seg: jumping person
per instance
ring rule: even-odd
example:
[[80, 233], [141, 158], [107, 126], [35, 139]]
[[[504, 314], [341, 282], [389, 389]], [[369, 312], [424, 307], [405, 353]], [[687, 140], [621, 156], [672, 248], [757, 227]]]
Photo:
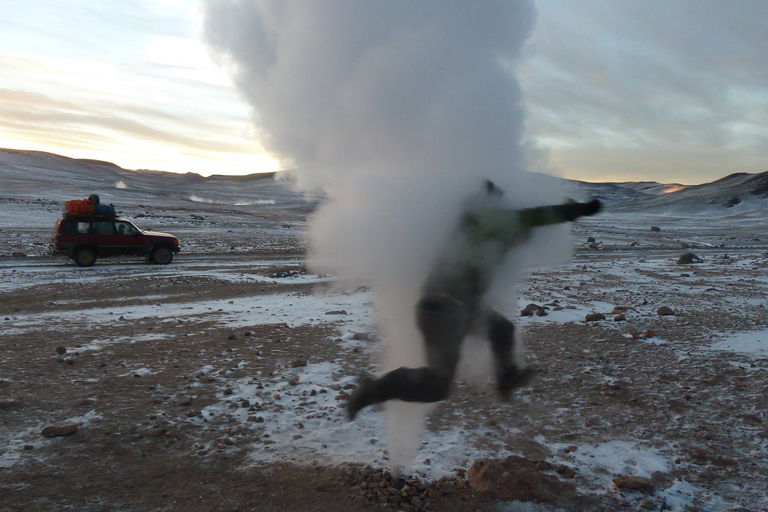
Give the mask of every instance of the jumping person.
[[502, 209], [500, 202], [503, 192], [490, 181], [486, 181], [483, 195], [470, 203], [451, 236], [449, 244], [423, 286], [421, 298], [416, 306], [416, 319], [426, 347], [427, 366], [416, 368], [401, 367], [374, 379], [364, 377], [350, 399], [347, 411], [351, 420], [365, 407], [395, 399], [410, 402], [437, 402], [447, 397], [459, 359], [461, 343], [470, 334], [484, 334], [490, 342], [494, 358], [497, 389], [503, 398], [507, 398], [512, 389], [525, 385], [534, 372], [519, 366], [513, 357], [514, 325], [509, 319], [485, 305], [483, 300], [492, 283], [494, 273], [501, 263], [507, 251], [528, 241], [534, 228], [566, 222], [597, 213], [602, 205], [597, 199], [587, 203], [570, 202], [564, 204], [516, 210]]

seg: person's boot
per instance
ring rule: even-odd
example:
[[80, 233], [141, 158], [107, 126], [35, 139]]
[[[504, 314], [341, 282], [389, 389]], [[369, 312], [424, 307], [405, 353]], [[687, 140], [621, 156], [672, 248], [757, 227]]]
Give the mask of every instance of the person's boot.
[[352, 394], [349, 399], [347, 407], [347, 414], [350, 421], [353, 421], [357, 413], [364, 408], [377, 403], [375, 399], [375, 380], [366, 374], [360, 376], [358, 386]]

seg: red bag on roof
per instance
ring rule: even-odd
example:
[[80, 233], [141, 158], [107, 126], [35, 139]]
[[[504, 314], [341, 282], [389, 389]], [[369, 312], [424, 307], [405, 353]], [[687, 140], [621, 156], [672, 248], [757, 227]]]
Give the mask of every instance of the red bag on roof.
[[82, 200], [71, 200], [65, 202], [65, 210], [67, 214], [74, 215], [93, 215], [95, 212], [95, 207], [94, 202], [88, 199]]

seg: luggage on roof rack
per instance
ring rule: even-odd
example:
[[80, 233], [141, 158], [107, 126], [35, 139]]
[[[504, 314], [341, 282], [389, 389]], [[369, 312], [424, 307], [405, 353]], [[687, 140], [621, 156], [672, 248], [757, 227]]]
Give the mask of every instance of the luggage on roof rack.
[[116, 216], [115, 206], [111, 205], [100, 204], [99, 196], [95, 194], [91, 194], [88, 199], [78, 200], [70, 200], [65, 202], [65, 213], [68, 215], [78, 216], [79, 215], [93, 215]]
[[65, 202], [65, 212], [70, 215], [95, 215], [95, 206], [93, 202], [87, 198], [83, 200], [70, 200]]
[[115, 208], [113, 205], [95, 204], [95, 211], [96, 215], [115, 216], [116, 214]]

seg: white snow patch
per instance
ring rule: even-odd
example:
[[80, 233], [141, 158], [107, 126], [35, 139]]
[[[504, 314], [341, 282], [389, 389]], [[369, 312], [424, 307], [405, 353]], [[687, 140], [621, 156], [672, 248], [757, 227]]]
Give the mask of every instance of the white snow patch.
[[759, 357], [768, 357], [768, 330], [735, 333], [726, 338], [712, 344], [709, 348], [713, 350], [723, 351]]

